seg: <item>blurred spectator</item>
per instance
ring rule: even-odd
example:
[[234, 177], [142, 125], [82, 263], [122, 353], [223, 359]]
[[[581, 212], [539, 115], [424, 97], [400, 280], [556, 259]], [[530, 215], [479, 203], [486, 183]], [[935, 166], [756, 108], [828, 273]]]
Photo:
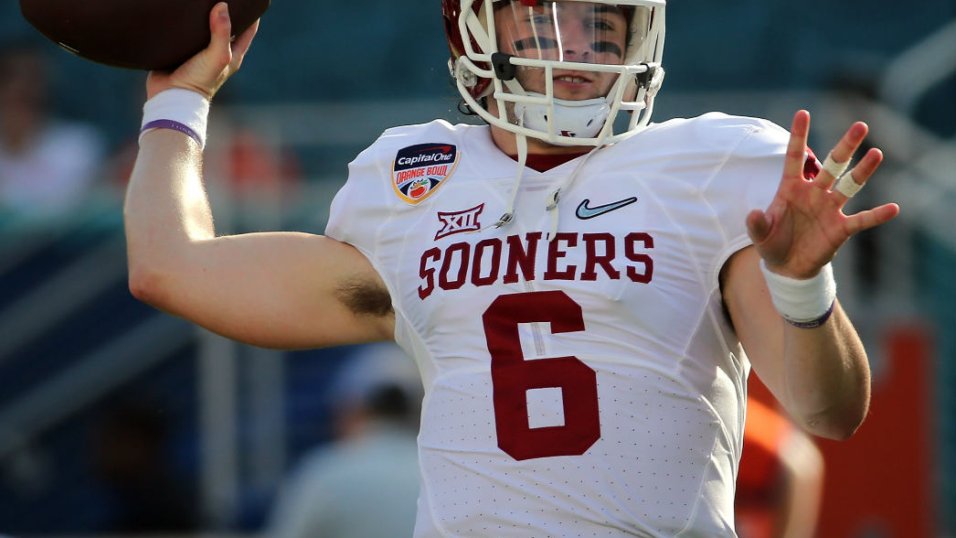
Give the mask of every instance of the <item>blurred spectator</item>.
[[134, 401], [113, 405], [95, 431], [93, 439], [94, 465], [97, 474], [111, 494], [114, 508], [112, 520], [103, 531], [113, 533], [180, 532], [196, 530], [198, 521], [195, 494], [178, 479], [167, 464], [168, 425], [165, 416], [154, 406]]
[[49, 63], [42, 51], [28, 42], [0, 44], [0, 211], [11, 213], [18, 217], [35, 218], [56, 217], [74, 208], [82, 202], [95, 178], [104, 156], [105, 142], [100, 132], [91, 126], [63, 121], [52, 117], [49, 99]]
[[281, 228], [281, 217], [286, 214], [289, 206], [301, 200], [302, 173], [297, 155], [287, 148], [283, 147], [268, 128], [257, 130], [226, 106], [215, 117], [215, 122], [209, 129], [215, 129], [218, 142], [212, 142], [204, 155], [204, 166], [213, 183], [208, 186], [211, 196], [218, 194], [228, 196], [229, 206], [220, 208], [224, 218], [223, 224], [233, 231], [256, 231]]
[[419, 479], [416, 440], [422, 387], [417, 371], [411, 360], [392, 344], [369, 346], [346, 365], [337, 380], [331, 394], [335, 399], [336, 441], [307, 455], [281, 490], [270, 519], [269, 538], [395, 538], [411, 536], [414, 530]]
[[[767, 399], [772, 398], [765, 388], [758, 386], [748, 397], [746, 422], [742, 455], [738, 476], [735, 504], [736, 528], [740, 538], [811, 538], [815, 536], [823, 490], [824, 461], [821, 453], [809, 436], [800, 430]], [[750, 387], [760, 383], [755, 380], [751, 380]]]
[[[217, 205], [217, 220], [223, 230], [240, 231], [275, 229], [282, 225], [280, 220], [287, 210], [301, 200], [304, 175], [299, 157], [291, 148], [283, 147], [271, 132], [260, 133], [230, 109], [228, 95], [217, 98], [217, 104], [227, 103], [212, 117], [210, 143], [204, 154], [204, 169], [210, 179], [207, 185], [213, 205]], [[112, 187], [125, 190], [134, 166], [138, 148], [138, 137], [131, 137], [111, 158], [105, 176]]]

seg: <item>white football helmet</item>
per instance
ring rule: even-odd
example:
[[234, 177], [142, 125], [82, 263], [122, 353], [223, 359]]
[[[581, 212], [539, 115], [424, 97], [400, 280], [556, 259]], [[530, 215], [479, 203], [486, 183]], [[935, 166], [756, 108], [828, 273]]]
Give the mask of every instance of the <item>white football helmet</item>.
[[[488, 123], [514, 133], [558, 145], [598, 146], [614, 142], [649, 124], [655, 97], [663, 81], [664, 73], [661, 63], [664, 39], [665, 0], [443, 0], [443, 13], [451, 55], [449, 68], [465, 103]], [[629, 115], [626, 129], [614, 133], [614, 122], [621, 113]]]

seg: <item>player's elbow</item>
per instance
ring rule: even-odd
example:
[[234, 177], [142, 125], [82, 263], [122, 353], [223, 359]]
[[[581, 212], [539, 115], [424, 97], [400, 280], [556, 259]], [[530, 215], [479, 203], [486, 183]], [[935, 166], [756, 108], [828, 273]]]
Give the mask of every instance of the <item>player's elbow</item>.
[[838, 441], [843, 441], [852, 437], [863, 423], [866, 415], [866, 406], [850, 409], [834, 409], [822, 412], [806, 418], [803, 422], [804, 429], [815, 436]]
[[859, 427], [859, 424], [855, 426], [850, 426], [839, 424], [831, 424], [827, 425], [813, 425], [807, 429], [816, 436], [835, 441], [844, 441], [850, 439], [855, 433]]
[[128, 275], [128, 287], [131, 294], [138, 300], [165, 311], [171, 310], [171, 302], [184, 295], [184, 288], [188, 281], [189, 258], [183, 248], [173, 248], [161, 242], [154, 242], [147, 244], [129, 241], [127, 251]]
[[141, 263], [134, 264], [131, 260], [128, 275], [128, 284], [129, 290], [133, 297], [142, 302], [161, 309], [170, 294], [168, 290], [169, 286], [169, 278], [158, 268]]

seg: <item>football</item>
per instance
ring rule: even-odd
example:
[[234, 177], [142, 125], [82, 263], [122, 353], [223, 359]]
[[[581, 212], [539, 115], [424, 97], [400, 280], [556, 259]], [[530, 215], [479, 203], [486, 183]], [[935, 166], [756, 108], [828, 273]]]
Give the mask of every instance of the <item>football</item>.
[[[26, 20], [42, 34], [65, 49], [81, 57], [98, 63], [117, 67], [148, 70], [172, 70], [208, 45], [210, 39], [209, 14], [212, 8], [219, 0], [20, 0], [21, 11]], [[229, 5], [233, 34], [240, 34], [257, 20], [269, 7], [270, 0], [226, 0]]]

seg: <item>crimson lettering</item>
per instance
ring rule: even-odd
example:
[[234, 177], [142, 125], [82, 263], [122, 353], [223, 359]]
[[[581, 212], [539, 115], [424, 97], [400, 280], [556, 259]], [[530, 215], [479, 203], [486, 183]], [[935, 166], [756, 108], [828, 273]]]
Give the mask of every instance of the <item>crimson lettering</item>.
[[[461, 288], [464, 284], [466, 280], [469, 267], [470, 247], [469, 243], [455, 243], [446, 250], [439, 277], [439, 284], [442, 289], [449, 290], [453, 290]], [[455, 267], [457, 267], [457, 274], [454, 274]]]
[[573, 265], [569, 265], [562, 271], [558, 271], [558, 262], [560, 258], [564, 258], [567, 254], [566, 250], [562, 249], [562, 243], [566, 243], [568, 247], [575, 247], [577, 243], [578, 234], [565, 232], [561, 233], [557, 233], [555, 238], [549, 242], [548, 260], [547, 269], [544, 275], [544, 280], [574, 280], [577, 266]]
[[632, 281], [645, 284], [651, 282], [653, 275], [653, 260], [650, 256], [639, 251], [638, 242], [642, 245], [644, 249], [654, 249], [654, 243], [653, 238], [648, 234], [644, 233], [630, 233], [625, 240], [625, 255], [628, 260], [640, 264], [642, 270], [640, 272], [633, 266], [627, 266], [627, 275]]
[[[471, 282], [476, 286], [485, 286], [493, 284], [498, 279], [500, 268], [500, 263], [502, 252], [502, 243], [500, 239], [487, 239], [476, 244], [474, 249], [475, 253], [473, 265]], [[482, 261], [490, 259], [490, 270], [488, 275], [484, 276], [481, 275]], [[485, 254], [490, 248], [491, 254]]]
[[435, 269], [429, 266], [429, 262], [436, 262], [441, 259], [442, 251], [437, 248], [432, 248], [422, 254], [420, 265], [420, 278], [424, 281], [423, 285], [418, 288], [419, 297], [423, 300], [429, 296], [434, 290], [434, 277]]
[[503, 280], [504, 284], [513, 284], [519, 281], [517, 271], [520, 266], [522, 277], [525, 281], [530, 281], [534, 280], [535, 262], [538, 244], [542, 237], [542, 232], [534, 232], [526, 235], [523, 245], [520, 236], [513, 235], [507, 238], [509, 253], [507, 264], [507, 270]]
[[[536, 263], [539, 247], [544, 240], [541, 231], [523, 235], [513, 235], [503, 239], [495, 238], [485, 239], [474, 245], [464, 242], [453, 243], [444, 248], [433, 247], [424, 252], [420, 259], [418, 295], [423, 301], [433, 294], [436, 289], [459, 290], [467, 283], [477, 287], [489, 286], [496, 283], [513, 284], [520, 281], [551, 280], [569, 280], [595, 281], [602, 277], [612, 280], [620, 280], [623, 272], [633, 282], [644, 284], [650, 283], [653, 277], [653, 260], [648, 252], [655, 247], [653, 237], [646, 233], [636, 232], [628, 234], [621, 243], [611, 233], [560, 233], [546, 245], [545, 270], [539, 275]], [[581, 260], [578, 264], [568, 262], [568, 257], [574, 255], [572, 259]]]
[[[584, 272], [581, 275], [581, 279], [585, 281], [593, 281], [597, 280], [596, 266], [600, 266], [606, 275], [610, 278], [616, 280], [620, 279], [620, 272], [613, 267], [612, 263], [615, 257], [615, 243], [613, 235], [609, 233], [599, 233], [597, 234], [584, 234], [583, 237], [586, 247], [587, 261]], [[602, 250], [604, 254], [598, 254], [598, 242], [603, 243]]]

